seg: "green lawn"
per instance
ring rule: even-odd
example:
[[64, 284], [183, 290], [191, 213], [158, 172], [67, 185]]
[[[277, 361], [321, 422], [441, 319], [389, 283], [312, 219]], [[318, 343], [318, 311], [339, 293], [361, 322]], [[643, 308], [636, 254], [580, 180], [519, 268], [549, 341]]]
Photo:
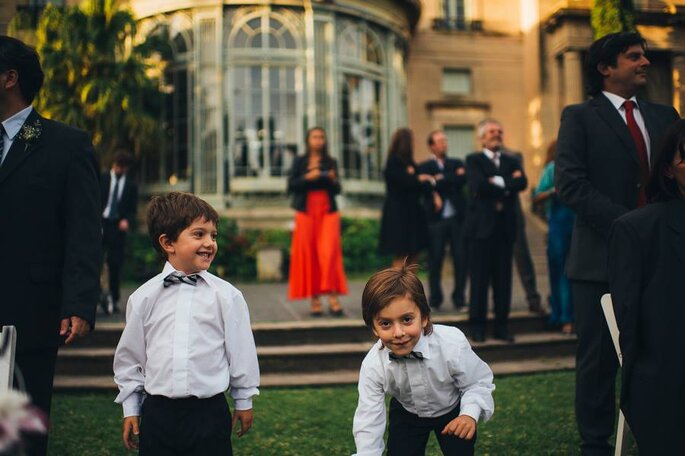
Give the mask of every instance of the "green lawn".
[[[236, 455], [321, 456], [348, 455], [353, 453], [354, 446], [351, 429], [357, 398], [356, 386], [320, 388], [275, 388], [263, 389], [260, 396], [255, 399], [255, 421], [253, 429], [241, 439], [234, 437], [234, 447]], [[491, 421], [479, 427], [477, 455], [557, 455], [576, 454], [578, 445], [573, 408], [574, 373], [570, 372], [522, 376], [512, 376], [496, 379], [495, 414]], [[53, 427], [49, 454], [57, 456], [120, 455], [128, 454], [121, 444], [120, 429], [120, 408], [113, 403], [114, 394], [98, 393], [94, 394], [56, 394], [53, 403]], [[427, 454], [440, 454], [436, 439], [432, 436]]]

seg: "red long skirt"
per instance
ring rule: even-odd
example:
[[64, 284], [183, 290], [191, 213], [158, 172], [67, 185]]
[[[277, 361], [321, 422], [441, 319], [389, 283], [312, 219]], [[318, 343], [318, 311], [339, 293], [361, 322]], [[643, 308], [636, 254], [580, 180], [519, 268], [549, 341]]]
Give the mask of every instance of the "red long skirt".
[[308, 191], [306, 212], [296, 212], [295, 219], [295, 226], [292, 240], [289, 275], [289, 284], [288, 299], [302, 299], [323, 294], [347, 294], [348, 290], [343, 264], [341, 238], [341, 224], [339, 212], [329, 212], [330, 207], [329, 196], [326, 190]]

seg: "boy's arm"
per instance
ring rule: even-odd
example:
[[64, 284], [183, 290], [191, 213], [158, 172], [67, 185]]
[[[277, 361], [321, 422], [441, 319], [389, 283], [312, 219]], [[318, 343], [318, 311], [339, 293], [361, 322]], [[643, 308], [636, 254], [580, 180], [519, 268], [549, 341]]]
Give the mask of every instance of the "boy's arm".
[[225, 346], [229, 367], [230, 379], [229, 383], [231, 396], [234, 400], [236, 410], [252, 410], [252, 397], [259, 394], [260, 375], [254, 339], [251, 328], [248, 308], [242, 294], [238, 292], [232, 298], [232, 302], [228, 305], [229, 310], [223, 313], [225, 333]]
[[362, 363], [358, 387], [359, 399], [353, 422], [353, 433], [357, 452], [355, 456], [381, 456], [385, 448], [383, 437], [385, 432], [386, 422], [385, 394], [380, 376], [366, 365]]
[[481, 417], [485, 421], [489, 420], [494, 411], [494, 402], [492, 394], [495, 388], [493, 381], [493, 374], [489, 366], [474, 353], [464, 335], [460, 333], [460, 340], [456, 348], [458, 354], [450, 361], [450, 371], [459, 389], [462, 393], [460, 411], [460, 415], [466, 415], [478, 422]]
[[114, 374], [114, 379], [120, 391], [115, 401], [123, 406], [124, 417], [140, 415], [140, 408], [142, 401], [145, 380], [144, 369], [146, 362], [145, 342], [142, 319], [134, 309], [134, 306], [129, 298], [127, 310], [126, 324], [116, 350], [113, 364]]

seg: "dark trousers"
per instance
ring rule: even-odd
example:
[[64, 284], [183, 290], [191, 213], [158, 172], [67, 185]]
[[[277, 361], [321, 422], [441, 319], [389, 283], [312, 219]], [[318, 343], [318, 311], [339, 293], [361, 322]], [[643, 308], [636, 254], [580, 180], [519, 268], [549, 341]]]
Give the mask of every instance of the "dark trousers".
[[390, 402], [389, 423], [388, 441], [387, 445], [388, 451], [387, 456], [425, 456], [426, 445], [431, 432], [435, 433], [443, 455], [448, 456], [473, 455], [477, 434], [470, 440], [462, 439], [453, 435], [441, 435], [443, 428], [451, 421], [459, 416], [460, 408], [460, 403], [450, 412], [442, 416], [434, 418], [422, 418], [408, 411], [393, 397]]
[[541, 300], [540, 294], [537, 289], [536, 279], [536, 275], [528, 243], [523, 213], [519, 210], [517, 215], [520, 219], [517, 228], [516, 238], [514, 244], [513, 253], [514, 259], [520, 280], [526, 294], [526, 299], [529, 305], [539, 305]]
[[142, 404], [139, 456], [220, 456], [232, 455], [231, 436], [231, 414], [225, 397], [222, 393], [206, 399], [191, 398], [173, 399], [162, 396], [149, 395]]
[[457, 307], [463, 306], [465, 302], [464, 295], [466, 272], [466, 259], [463, 251], [462, 222], [455, 216], [447, 219], [443, 219], [429, 223], [429, 238], [428, 242], [429, 264], [429, 277], [430, 297], [429, 302], [432, 307], [438, 308], [442, 304], [443, 296], [441, 285], [442, 268], [445, 255], [445, 247], [449, 244], [453, 264], [454, 276], [454, 289], [452, 295], [453, 305]]
[[578, 338], [576, 361], [576, 398], [575, 402], [577, 422], [581, 440], [581, 454], [586, 455], [613, 455], [612, 446], [607, 442], [613, 433], [616, 413], [615, 400], [615, 380], [618, 367], [617, 357], [601, 307], [600, 300], [602, 295], [609, 292], [608, 283], [580, 281], [571, 281], [576, 329]]
[[[17, 352], [15, 358], [15, 371], [14, 388], [22, 387], [20, 381], [23, 380], [26, 391], [29, 395], [33, 404], [42, 410], [46, 415], [50, 413], [54, 374], [57, 352], [57, 347], [34, 350], [27, 352]], [[24, 438], [26, 445], [26, 453], [30, 456], [44, 456], [47, 452], [48, 435], [28, 435]]]
[[103, 219], [103, 252], [106, 256], [109, 276], [108, 279], [109, 291], [115, 304], [120, 298], [120, 281], [121, 273], [124, 257], [124, 248], [126, 233], [119, 230], [117, 221]]
[[492, 283], [495, 317], [495, 332], [506, 331], [511, 302], [512, 284], [512, 242], [506, 238], [505, 234], [504, 218], [500, 216], [493, 236], [486, 239], [471, 239], [470, 266], [470, 321], [473, 327], [482, 329], [486, 326], [488, 303], [488, 288]]

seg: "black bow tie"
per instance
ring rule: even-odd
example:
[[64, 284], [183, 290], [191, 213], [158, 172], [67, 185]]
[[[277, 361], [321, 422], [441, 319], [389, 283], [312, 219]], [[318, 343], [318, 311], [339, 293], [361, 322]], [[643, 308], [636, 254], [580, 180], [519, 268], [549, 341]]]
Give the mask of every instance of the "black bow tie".
[[396, 355], [395, 353], [391, 352], [389, 352], [389, 358], [393, 360], [406, 359], [414, 359], [423, 360], [423, 356], [421, 352], [417, 352], [413, 351], [408, 354], [403, 356]]
[[185, 283], [196, 287], [199, 274], [194, 274], [186, 275], [179, 272], [172, 272], [163, 279], [164, 286], [165, 288], [178, 283]]

